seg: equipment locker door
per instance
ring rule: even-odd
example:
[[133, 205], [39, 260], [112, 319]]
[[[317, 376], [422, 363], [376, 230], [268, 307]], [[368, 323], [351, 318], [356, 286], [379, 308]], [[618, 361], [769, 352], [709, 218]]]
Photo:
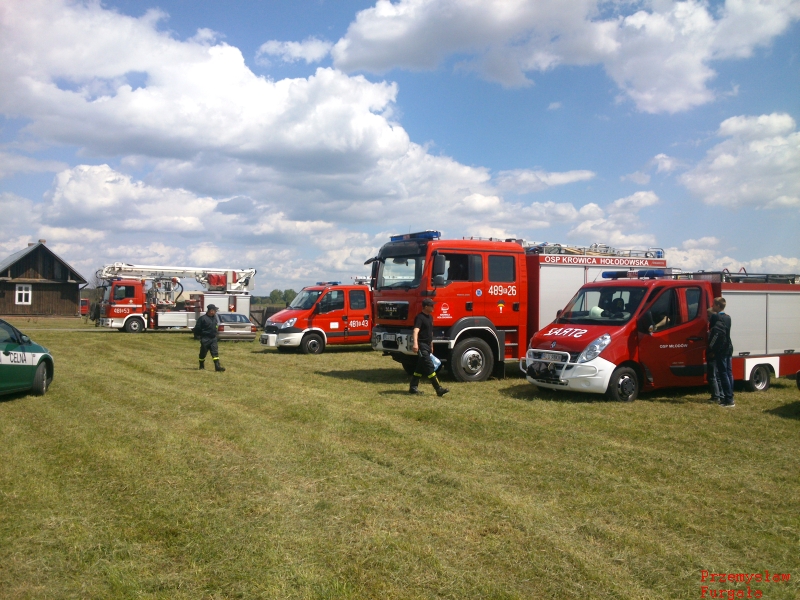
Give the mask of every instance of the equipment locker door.
[[370, 341], [371, 328], [370, 309], [368, 305], [368, 297], [366, 289], [350, 289], [348, 292], [346, 317], [347, 321], [346, 334], [346, 340], [351, 343], [356, 343], [361, 342], [366, 343]]
[[[707, 322], [700, 311], [706, 309], [702, 304], [702, 293], [698, 299], [694, 290], [699, 291], [698, 287], [682, 288], [671, 287], [664, 290], [650, 303], [645, 312], [651, 312], [655, 330], [650, 334], [639, 333], [639, 360], [647, 369], [652, 378], [653, 386], [660, 387], [703, 385], [706, 381], [706, 371], [704, 359], [704, 353], [707, 337]], [[688, 312], [687, 308], [688, 304], [697, 305]]]
[[345, 338], [345, 329], [347, 325], [347, 318], [345, 312], [345, 299], [344, 290], [340, 289], [329, 289], [317, 304], [318, 308], [311, 318], [312, 326], [320, 329], [325, 332], [328, 344], [333, 344], [342, 343]]

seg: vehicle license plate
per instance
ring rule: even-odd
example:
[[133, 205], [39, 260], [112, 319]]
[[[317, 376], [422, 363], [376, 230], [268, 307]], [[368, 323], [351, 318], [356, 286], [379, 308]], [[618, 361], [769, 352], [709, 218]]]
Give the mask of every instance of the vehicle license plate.
[[383, 339], [385, 341], [396, 341], [396, 334], [384, 334]]
[[561, 362], [562, 360], [562, 356], [558, 354], [548, 353], [542, 353], [541, 358], [543, 359], [541, 360], [554, 361]]

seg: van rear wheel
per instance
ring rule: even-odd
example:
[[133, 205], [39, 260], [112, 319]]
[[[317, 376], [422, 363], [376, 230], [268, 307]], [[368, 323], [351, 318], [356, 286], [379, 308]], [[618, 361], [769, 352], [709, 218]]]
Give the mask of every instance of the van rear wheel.
[[637, 374], [631, 367], [619, 367], [613, 373], [609, 382], [606, 394], [609, 399], [620, 402], [632, 402], [637, 399], [639, 391], [639, 383]]
[[770, 384], [770, 369], [765, 365], [757, 365], [751, 370], [750, 378], [746, 383], [747, 389], [752, 392], [769, 390]]

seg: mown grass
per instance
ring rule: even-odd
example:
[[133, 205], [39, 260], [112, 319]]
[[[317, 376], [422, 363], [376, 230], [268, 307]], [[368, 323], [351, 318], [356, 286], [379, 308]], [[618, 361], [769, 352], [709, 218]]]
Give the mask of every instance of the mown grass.
[[778, 380], [766, 394], [739, 393], [735, 410], [705, 404], [705, 389], [651, 394], [630, 405], [610, 403], [596, 397], [539, 392], [509, 369], [509, 378], [471, 385], [447, 382], [452, 392], [444, 398], [406, 396], [407, 380], [397, 363], [365, 349], [332, 350], [320, 356], [284, 355], [249, 344], [220, 344], [226, 374], [196, 371], [197, 344], [187, 335], [97, 333], [39, 330], [14, 321], [56, 356], [56, 380], [47, 396], [5, 396], [0, 400], [0, 598], [699, 598], [701, 572], [791, 572], [791, 582], [756, 585], [768, 599], [797, 598], [800, 573], [800, 395], [793, 380]]

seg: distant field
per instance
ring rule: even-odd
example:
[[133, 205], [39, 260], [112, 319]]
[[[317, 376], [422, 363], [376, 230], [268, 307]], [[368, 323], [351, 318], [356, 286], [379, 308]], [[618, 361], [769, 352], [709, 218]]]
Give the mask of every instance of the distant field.
[[[477, 384], [446, 383], [453, 391], [445, 398], [406, 396], [407, 378], [396, 363], [365, 348], [329, 351], [318, 357], [263, 351], [257, 343], [220, 344], [225, 373], [197, 372], [197, 345], [188, 334], [75, 333], [79, 320], [11, 320], [55, 355], [57, 376], [47, 396], [0, 396], [0, 598], [299, 598], [700, 599], [702, 569], [717, 573], [789, 573], [789, 583], [750, 583], [768, 600], [798, 598], [800, 574], [800, 394], [793, 380], [778, 380], [766, 394], [737, 393], [737, 408], [728, 411], [707, 403], [705, 389], [651, 394], [630, 405], [611, 403], [601, 398], [536, 391], [510, 368], [506, 379]], [[728, 583], [714, 588], [747, 590], [745, 583]]]

